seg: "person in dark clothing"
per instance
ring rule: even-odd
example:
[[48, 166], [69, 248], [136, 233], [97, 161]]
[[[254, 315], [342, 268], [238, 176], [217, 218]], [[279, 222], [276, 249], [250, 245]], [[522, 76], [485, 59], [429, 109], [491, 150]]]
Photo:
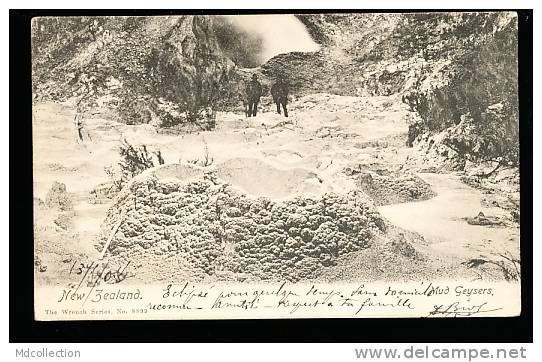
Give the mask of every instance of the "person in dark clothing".
[[287, 105], [288, 99], [289, 88], [288, 84], [284, 81], [283, 76], [278, 76], [276, 84], [275, 82], [271, 88], [271, 94], [275, 103], [277, 107], [277, 113], [281, 114], [281, 104], [284, 111], [284, 117], [288, 117]]
[[254, 74], [251, 81], [248, 83], [246, 91], [248, 100], [248, 117], [256, 116], [257, 112], [257, 108], [260, 98], [262, 95], [262, 85], [258, 82], [256, 73]]

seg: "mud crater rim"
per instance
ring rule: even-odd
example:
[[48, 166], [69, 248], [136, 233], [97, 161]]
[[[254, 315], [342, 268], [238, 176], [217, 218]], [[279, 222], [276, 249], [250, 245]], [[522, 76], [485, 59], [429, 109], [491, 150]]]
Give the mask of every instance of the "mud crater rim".
[[319, 196], [325, 193], [318, 180], [316, 173], [306, 169], [297, 167], [289, 168], [278, 168], [264, 161], [254, 158], [236, 158], [206, 167], [185, 163], [180, 163], [164, 165], [148, 170], [148, 174], [163, 182], [175, 182], [183, 184], [203, 179], [206, 173], [214, 173], [218, 180], [239, 190], [251, 198], [265, 197], [274, 200], [287, 200], [303, 195]]

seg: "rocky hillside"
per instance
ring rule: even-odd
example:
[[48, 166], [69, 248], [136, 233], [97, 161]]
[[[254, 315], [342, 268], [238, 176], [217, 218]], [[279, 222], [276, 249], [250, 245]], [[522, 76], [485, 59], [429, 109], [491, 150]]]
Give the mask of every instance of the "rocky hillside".
[[179, 117], [193, 117], [202, 109], [213, 104], [217, 98], [221, 83], [225, 82], [234, 64], [221, 52], [209, 16], [163, 16], [165, 17], [37, 18], [33, 23], [33, 83], [35, 99], [64, 100], [74, 96], [86, 103], [84, 109], [108, 108], [116, 110], [120, 118], [127, 123], [149, 122], [157, 112], [166, 124]]
[[437, 166], [452, 169], [464, 169], [466, 162], [488, 162], [497, 167], [518, 165], [517, 33], [517, 16], [513, 13], [416, 13], [410, 14], [304, 15], [297, 17], [306, 24], [313, 37], [325, 46], [317, 54], [290, 54], [275, 58], [263, 67], [270, 74], [284, 69], [300, 92], [315, 90], [339, 94], [369, 96], [399, 93], [413, 112], [407, 145], [417, 144], [423, 161], [438, 159]]
[[514, 41], [517, 37], [517, 19], [513, 13], [412, 13], [410, 14], [348, 14], [298, 15], [316, 41], [323, 45], [320, 52], [309, 54], [288, 54], [277, 57], [264, 66], [264, 70], [272, 73], [282, 67], [287, 74], [292, 78], [292, 82], [306, 88], [325, 90], [331, 86], [343, 95], [385, 95], [409, 90], [419, 82], [423, 83], [421, 89], [441, 86], [449, 81], [455, 70], [465, 65], [465, 59], [476, 55], [503, 36], [508, 36], [508, 43], [501, 42], [501, 47], [492, 50], [517, 59]]
[[245, 82], [254, 73], [259, 74], [267, 96], [270, 84], [279, 72], [287, 77], [295, 97], [317, 93], [357, 96], [375, 96], [399, 94], [412, 112], [407, 145], [419, 145], [420, 152], [425, 159], [438, 158], [451, 169], [462, 169], [466, 161], [517, 164], [517, 16], [513, 13], [409, 13], [405, 14], [324, 14], [296, 15], [322, 49], [309, 53], [295, 52], [279, 55], [257, 68], [256, 52], [264, 46], [257, 36], [244, 33], [219, 17], [206, 16], [79, 18], [39, 18], [34, 21], [33, 61], [34, 93], [37, 99], [63, 100], [75, 96], [82, 111], [103, 108], [114, 113], [125, 123], [154, 123], [165, 127], [186, 121], [195, 122], [203, 129], [214, 128], [214, 110], [240, 108], [240, 96]]

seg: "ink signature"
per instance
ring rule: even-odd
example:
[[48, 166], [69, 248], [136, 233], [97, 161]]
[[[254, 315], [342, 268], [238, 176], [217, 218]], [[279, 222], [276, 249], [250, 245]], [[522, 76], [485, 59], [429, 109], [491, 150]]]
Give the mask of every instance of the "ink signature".
[[467, 305], [463, 305], [458, 301], [448, 305], [434, 305], [433, 310], [428, 314], [431, 316], [454, 317], [468, 317], [480, 314], [497, 311], [503, 309], [501, 308], [488, 309], [487, 305], [489, 303], [485, 302], [480, 304]]

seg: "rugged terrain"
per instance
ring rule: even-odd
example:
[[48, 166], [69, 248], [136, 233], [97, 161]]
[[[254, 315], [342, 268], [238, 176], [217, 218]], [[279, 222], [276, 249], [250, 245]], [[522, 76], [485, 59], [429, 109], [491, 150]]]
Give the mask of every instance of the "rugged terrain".
[[[321, 48], [318, 52], [280, 54], [258, 68], [242, 69], [227, 56], [231, 53], [214, 34], [210, 17], [123, 19], [104, 21], [96, 34], [86, 32], [90, 19], [71, 19], [71, 23], [57, 24], [60, 36], [51, 41], [46, 30], [39, 28], [44, 43], [34, 49], [34, 172], [36, 275], [40, 282], [66, 283], [73, 262], [95, 260], [105, 253], [104, 263], [130, 265], [130, 282], [149, 282], [155, 280], [251, 281], [285, 279], [342, 281], [466, 279], [511, 280], [519, 278], [519, 192], [517, 171], [508, 152], [497, 161], [478, 156], [509, 149], [492, 141], [495, 134], [478, 134], [473, 124], [514, 119], [514, 99], [507, 87], [514, 75], [504, 71], [501, 85], [491, 94], [483, 93], [479, 104], [466, 103], [465, 80], [472, 81], [473, 68], [464, 62], [475, 60], [482, 69], [489, 69], [488, 83], [496, 73], [490, 59], [480, 63], [482, 51], [508, 52], [502, 46], [514, 33], [514, 18], [506, 14], [442, 15], [361, 14], [350, 17], [342, 15], [298, 15]], [[259, 116], [246, 119], [236, 89], [252, 74], [259, 74], [266, 90], [276, 73], [285, 74], [292, 86], [289, 119], [275, 113], [268, 92], [263, 96]], [[125, 142], [149, 155], [149, 168], [118, 187], [120, 152]], [[82, 116], [86, 138], [78, 142], [73, 119]], [[504, 168], [482, 178], [478, 174], [492, 170], [497, 162]], [[69, 75], [69, 68], [95, 80], [80, 82], [81, 75]], [[60, 30], [67, 26], [77, 30], [68, 36]], [[213, 114], [200, 116], [207, 108]], [[506, 67], [514, 60], [503, 59]]]

